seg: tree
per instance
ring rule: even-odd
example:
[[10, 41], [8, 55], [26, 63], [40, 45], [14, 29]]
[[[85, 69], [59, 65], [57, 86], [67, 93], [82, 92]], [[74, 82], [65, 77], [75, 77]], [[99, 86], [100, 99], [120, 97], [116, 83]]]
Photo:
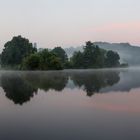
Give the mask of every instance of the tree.
[[78, 52], [74, 53], [74, 54], [71, 60], [72, 60], [73, 64], [73, 67], [76, 68], [102, 68], [104, 65], [105, 54], [106, 50], [105, 52], [102, 48], [101, 50], [97, 45], [93, 45], [95, 44], [93, 43], [89, 41], [88, 41], [84, 47], [84, 51], [82, 52]]
[[51, 52], [47, 49], [42, 50], [44, 51], [39, 52], [40, 60], [40, 69], [43, 70], [59, 70], [63, 69], [63, 66], [61, 61], [59, 57], [57, 57], [57, 55], [52, 52]]
[[94, 65], [94, 67], [97, 68], [102, 68], [106, 65], [104, 64], [105, 62], [105, 55], [107, 51], [106, 51], [102, 49], [97, 46], [95, 48], [94, 57], [95, 55], [94, 62], [95, 60]]
[[50, 66], [49, 67], [50, 63], [49, 65], [50, 61], [51, 54], [48, 49], [45, 49], [40, 52], [38, 54], [40, 58], [40, 69], [43, 70], [48, 70]]
[[60, 60], [64, 66], [65, 66], [65, 65], [68, 61], [68, 57], [65, 51], [65, 50], [60, 47], [57, 47], [52, 50], [52, 51], [56, 56], [60, 58]]
[[72, 68], [98, 68], [109, 67], [113, 67], [120, 66], [120, 61], [119, 63], [120, 58], [118, 54], [115, 52], [111, 51], [107, 51], [98, 47], [98, 46], [93, 43], [89, 41], [88, 41], [84, 47], [84, 51], [82, 52], [75, 52], [71, 59], [71, 61], [70, 61], [73, 66]]
[[84, 59], [84, 67], [87, 68], [92, 68], [95, 62], [95, 58], [96, 60], [94, 53], [95, 53], [95, 49], [96, 47], [92, 42], [88, 41], [87, 43], [86, 41], [86, 46], [84, 46], [84, 53], [83, 51]]
[[111, 51], [108, 51], [106, 55], [105, 65], [108, 67], [113, 67], [120, 66], [120, 61], [119, 63], [120, 58], [119, 54], [115, 52]]
[[35, 54], [32, 54], [24, 59], [22, 67], [22, 69], [29, 70], [59, 70], [63, 69], [62, 64], [60, 60], [56, 55], [49, 51], [47, 50], [49, 49], [44, 49], [44, 50]]
[[38, 54], [31, 54], [31, 55], [27, 57], [23, 60], [22, 69], [29, 70], [39, 70], [40, 68], [40, 58]]
[[11, 66], [20, 65], [23, 59], [33, 53], [37, 52], [37, 50], [34, 46], [33, 48], [33, 44], [29, 42], [29, 40], [20, 36], [16, 36], [18, 37], [13, 37], [13, 39], [5, 44], [4, 47], [4, 48], [1, 55], [1, 64], [4, 66], [10, 65]]
[[83, 68], [83, 53], [79, 51], [80, 52], [75, 52], [72, 58], [71, 59], [72, 63], [71, 61], [72, 64], [72, 67], [75, 68]]

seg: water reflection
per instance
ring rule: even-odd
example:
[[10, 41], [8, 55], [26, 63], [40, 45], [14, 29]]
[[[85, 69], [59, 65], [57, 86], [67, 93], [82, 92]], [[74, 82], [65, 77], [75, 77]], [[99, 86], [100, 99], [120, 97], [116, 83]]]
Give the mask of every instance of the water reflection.
[[21, 72], [17, 73], [15, 72], [11, 72], [9, 73], [3, 73], [0, 78], [1, 86], [4, 90], [6, 97], [11, 100], [16, 104], [20, 104], [21, 105], [26, 102], [30, 100], [34, 95], [38, 93], [38, 89], [44, 90], [46, 92], [50, 90], [53, 90], [61, 92], [65, 87], [68, 81], [68, 75], [67, 75], [64, 73], [52, 73], [28, 72], [23, 73]]
[[112, 86], [120, 81], [119, 71], [113, 71], [107, 72], [109, 71], [106, 71], [102, 72], [90, 72], [86, 73], [84, 72], [76, 73], [72, 73], [71, 78], [73, 81], [76, 87], [77, 86], [81, 88], [83, 87], [83, 88], [86, 92], [88, 96], [92, 96], [95, 93], [99, 93], [101, 89], [105, 87]]
[[23, 80], [24, 80], [31, 85], [33, 86], [31, 87], [36, 87], [37, 89], [41, 89], [47, 92], [47, 91], [51, 90], [60, 91], [60, 92], [65, 88], [68, 81], [68, 77], [69, 77], [66, 73], [60, 72], [41, 72], [43, 73], [38, 72], [34, 72], [30, 73], [31, 72], [24, 74], [23, 75]]
[[21, 77], [17, 74], [3, 74], [1, 77], [0, 82], [1, 80], [1, 85], [5, 92], [5, 96], [9, 99], [12, 100], [15, 104], [19, 104], [21, 105], [25, 102], [30, 101], [30, 98], [34, 96], [34, 93], [37, 93], [37, 88], [34, 87], [29, 84]]
[[[70, 89], [76, 88], [81, 89], [87, 93], [87, 96], [91, 96], [95, 94], [96, 93], [106, 93], [112, 91], [128, 91], [134, 88], [140, 87], [140, 80], [139, 71], [116, 70], [111, 70], [95, 71], [90, 70], [88, 71], [70, 71], [48, 72], [1, 72], [0, 75], [0, 86], [4, 89], [5, 95], [8, 99], [12, 100], [15, 104], [19, 104], [21, 105], [26, 102], [30, 101], [30, 100], [34, 95], [39, 93], [38, 89], [45, 90], [43, 91], [47, 92], [50, 90], [54, 90], [60, 92], [67, 88], [72, 88]], [[74, 83], [71, 86], [70, 83]], [[134, 78], [131, 77], [133, 76]]]

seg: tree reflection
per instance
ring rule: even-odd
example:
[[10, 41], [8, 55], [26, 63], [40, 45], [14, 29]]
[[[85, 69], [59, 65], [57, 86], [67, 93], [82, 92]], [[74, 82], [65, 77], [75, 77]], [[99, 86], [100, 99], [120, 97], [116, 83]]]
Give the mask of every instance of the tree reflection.
[[38, 72], [35, 72], [31, 73], [27, 73], [24, 78], [27, 82], [29, 82], [32, 86], [43, 90], [47, 92], [47, 91], [52, 90], [58, 91], [62, 91], [65, 87], [68, 81], [68, 75], [66, 73], [60, 72], [40, 72], [42, 73]]
[[119, 72], [115, 71], [105, 72], [106, 71], [102, 72], [86, 72], [88, 73], [83, 72], [77, 73], [73, 73], [71, 74], [71, 78], [73, 81], [76, 87], [77, 86], [81, 88], [83, 87], [83, 88], [87, 93], [88, 96], [92, 96], [95, 92], [96, 93], [100, 92], [101, 89], [106, 87], [108, 86], [112, 86], [120, 81]]
[[114, 71], [106, 72], [82, 72], [76, 71], [78, 72], [27, 72], [15, 73], [17, 72], [1, 74], [0, 80], [2, 88], [4, 89], [6, 97], [13, 101], [15, 104], [19, 104], [21, 105], [26, 102], [30, 100], [34, 95], [38, 93], [38, 89], [44, 90], [46, 92], [50, 90], [53, 90], [61, 92], [67, 85], [69, 78], [74, 82], [74, 86], [82, 88], [86, 91], [88, 96], [92, 96], [95, 92], [100, 92], [101, 89], [105, 87], [114, 85], [115, 83], [119, 82], [120, 78], [119, 76], [119, 72]]
[[24, 73], [24, 72], [22, 73], [9, 73], [2, 74], [0, 79], [2, 88], [4, 89], [6, 97], [13, 101], [15, 104], [19, 104], [21, 105], [26, 102], [31, 100], [30, 99], [34, 96], [34, 93], [37, 93], [38, 89], [40, 89], [46, 91], [46, 92], [51, 89], [57, 91], [62, 91], [65, 87], [68, 81], [68, 75], [63, 73], [46, 73], [30, 72]]
[[5, 92], [6, 97], [13, 101], [15, 104], [19, 104], [21, 105], [26, 102], [29, 101], [30, 101], [30, 100], [34, 95], [34, 93], [37, 93], [37, 88], [32, 87], [31, 85], [26, 82], [17, 74], [3, 74], [1, 77], [1, 85], [3, 88]]

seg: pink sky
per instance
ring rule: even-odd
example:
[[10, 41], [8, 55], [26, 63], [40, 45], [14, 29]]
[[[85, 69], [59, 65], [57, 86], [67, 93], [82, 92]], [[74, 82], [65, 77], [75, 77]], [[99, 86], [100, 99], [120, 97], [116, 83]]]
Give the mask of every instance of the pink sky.
[[22, 1], [16, 0], [8, 1], [10, 0], [1, 0], [0, 5], [0, 15], [1, 19], [0, 32], [0, 49], [2, 49], [5, 42], [9, 41], [14, 36], [21, 35], [24, 37], [29, 38], [31, 42], [37, 42], [39, 47], [48, 48], [52, 48], [59, 45], [63, 47], [78, 46], [82, 45], [89, 40], [93, 41], [118, 42], [128, 42], [132, 44], [140, 46], [140, 42], [139, 38], [140, 34], [140, 16], [138, 15], [140, 12], [140, 1], [138, 0], [91, 0], [58, 0], [26, 0]]

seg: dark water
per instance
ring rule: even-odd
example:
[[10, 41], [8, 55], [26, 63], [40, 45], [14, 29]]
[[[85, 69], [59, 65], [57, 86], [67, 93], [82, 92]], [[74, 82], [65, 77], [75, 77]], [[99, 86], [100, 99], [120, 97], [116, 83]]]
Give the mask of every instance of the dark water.
[[104, 70], [88, 70], [84, 71], [80, 70], [70, 71], [46, 72], [8, 72], [0, 71], [0, 76], [0, 140], [95, 140], [140, 140], [140, 69], [135, 69]]

